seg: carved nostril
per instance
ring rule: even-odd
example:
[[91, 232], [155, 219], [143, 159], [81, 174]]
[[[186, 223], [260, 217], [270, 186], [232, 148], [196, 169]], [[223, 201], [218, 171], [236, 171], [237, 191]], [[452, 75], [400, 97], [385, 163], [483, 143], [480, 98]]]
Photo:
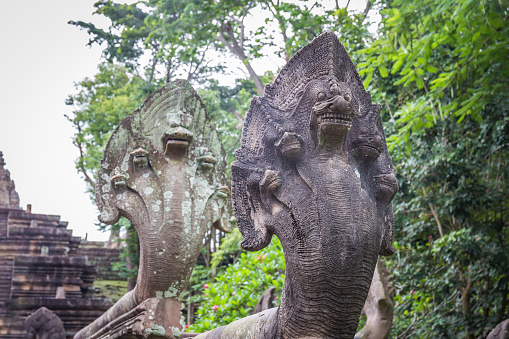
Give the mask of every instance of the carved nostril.
[[145, 150], [141, 148], [139, 148], [134, 151], [130, 153], [133, 157], [133, 164], [139, 167], [144, 167], [148, 165], [148, 152]]
[[349, 109], [349, 104], [342, 96], [338, 95], [334, 100], [331, 105], [330, 108], [337, 111], [345, 111]]
[[122, 189], [126, 187], [127, 185], [126, 177], [125, 176], [121, 174], [117, 174], [110, 179], [110, 181], [114, 188], [118, 190], [118, 189]]

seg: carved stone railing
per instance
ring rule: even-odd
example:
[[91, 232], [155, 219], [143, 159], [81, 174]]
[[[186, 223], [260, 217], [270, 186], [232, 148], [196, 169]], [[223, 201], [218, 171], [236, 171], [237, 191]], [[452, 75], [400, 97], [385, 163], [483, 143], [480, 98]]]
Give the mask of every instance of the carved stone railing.
[[217, 132], [211, 125], [203, 103], [188, 82], [182, 80], [169, 84], [150, 95], [139, 109], [122, 121], [112, 136], [106, 147], [96, 187], [97, 204], [101, 213], [99, 219], [106, 224], [115, 224], [122, 215], [133, 223], [138, 234], [140, 245], [140, 263], [136, 287], [120, 300], [101, 317], [78, 333], [74, 338], [137, 338], [155, 337], [179, 338], [182, 334], [180, 294], [185, 291], [206, 232], [212, 226], [225, 231], [230, 231], [228, 193], [225, 176], [225, 155]]

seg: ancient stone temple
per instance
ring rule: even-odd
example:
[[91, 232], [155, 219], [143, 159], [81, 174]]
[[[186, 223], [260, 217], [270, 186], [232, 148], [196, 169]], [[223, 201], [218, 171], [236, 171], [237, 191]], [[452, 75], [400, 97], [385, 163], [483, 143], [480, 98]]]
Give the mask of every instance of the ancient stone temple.
[[118, 262], [121, 249], [117, 247], [113, 248], [107, 246], [107, 243], [100, 241], [93, 241], [81, 240], [77, 253], [77, 256], [83, 257], [87, 257], [88, 261], [88, 264], [93, 265], [97, 267], [96, 278], [98, 280], [125, 280], [126, 278], [121, 276], [118, 271], [113, 270], [114, 264]]
[[[27, 338], [27, 330], [37, 334], [44, 330], [48, 334], [60, 329], [59, 321], [53, 319], [57, 316], [63, 324], [66, 338], [72, 338], [76, 331], [90, 322], [111, 306], [110, 299], [94, 299], [92, 286], [97, 272], [96, 266], [90, 265], [86, 257], [79, 254], [81, 238], [72, 236], [72, 231], [67, 228], [67, 222], [61, 221], [59, 216], [31, 213], [30, 207], [26, 210], [19, 207], [19, 198], [9, 172], [6, 168], [2, 152], [0, 152], [0, 338]], [[55, 324], [54, 328], [43, 328], [44, 324]], [[25, 324], [31, 313], [35, 313], [29, 322]], [[37, 311], [44, 306], [46, 311]]]
[[230, 214], [228, 199], [229, 192], [225, 176], [225, 156], [218, 133], [212, 125], [200, 98], [187, 81], [180, 80], [170, 83], [150, 95], [132, 115], [124, 119], [113, 133], [106, 147], [96, 185], [96, 200], [101, 213], [99, 219], [106, 224], [115, 224], [122, 215], [132, 222], [138, 234], [140, 246], [140, 261], [136, 286], [99, 318], [76, 334], [75, 338], [181, 338], [183, 330], [180, 295], [186, 289], [206, 232], [211, 226], [226, 231], [230, 230], [229, 218]]
[[20, 209], [19, 204], [19, 196], [15, 190], [15, 186], [14, 182], [10, 177], [10, 172], [4, 168], [5, 164], [2, 151], [0, 151], [0, 208]]

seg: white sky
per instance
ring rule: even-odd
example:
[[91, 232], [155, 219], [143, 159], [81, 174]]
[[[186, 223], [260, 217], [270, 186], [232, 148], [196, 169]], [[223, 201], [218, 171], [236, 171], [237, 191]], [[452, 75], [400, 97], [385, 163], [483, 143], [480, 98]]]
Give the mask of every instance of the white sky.
[[[20, 197], [22, 208], [31, 203], [33, 213], [62, 215], [61, 220], [68, 221], [74, 235], [84, 237], [87, 232], [89, 240], [107, 240], [108, 234], [100, 232], [95, 225], [97, 211], [85, 192], [85, 184], [74, 168], [74, 159], [79, 155], [71, 140], [73, 130], [63, 114], [71, 114], [71, 109], [63, 103], [69, 93], [74, 91], [74, 82], [95, 74], [102, 50], [98, 47], [91, 49], [86, 46], [88, 34], [66, 23], [70, 20], [92, 21], [93, 4], [96, 0], [64, 0], [0, 1], [0, 36], [1, 42], [0, 65], [0, 147], [4, 154], [6, 168], [10, 171]], [[94, 21], [100, 19], [94, 16]]]
[[[92, 15], [94, 0], [22, 0], [12, 1], [2, 0], [0, 4], [0, 112], [0, 148], [20, 196], [22, 208], [31, 203], [33, 213], [61, 215], [61, 220], [68, 221], [74, 235], [84, 237], [88, 233], [88, 240], [107, 240], [109, 234], [100, 232], [95, 224], [98, 212], [86, 193], [86, 185], [73, 166], [78, 152], [71, 139], [74, 131], [63, 114], [71, 114], [71, 107], [66, 106], [64, 101], [68, 95], [75, 92], [74, 83], [95, 74], [102, 50], [99, 46], [87, 47], [88, 33], [66, 23], [70, 20], [92, 21], [104, 28], [108, 20]], [[351, 0], [348, 8], [363, 11], [365, 0]], [[254, 68], [268, 66], [265, 60], [254, 63]], [[280, 66], [278, 61], [270, 59], [267, 63], [273, 66]], [[346, 0], [339, 2], [345, 6]]]

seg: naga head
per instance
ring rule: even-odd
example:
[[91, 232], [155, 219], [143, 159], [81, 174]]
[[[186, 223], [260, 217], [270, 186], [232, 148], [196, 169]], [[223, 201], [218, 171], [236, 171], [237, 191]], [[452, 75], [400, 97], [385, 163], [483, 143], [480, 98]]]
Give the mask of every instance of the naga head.
[[392, 161], [387, 152], [384, 152], [380, 157], [378, 161], [372, 166], [370, 170], [370, 174], [372, 177], [375, 195], [378, 205], [386, 205], [390, 203], [393, 199], [398, 190], [398, 181], [395, 174], [395, 169], [392, 165]]
[[[230, 231], [229, 217], [228, 190], [225, 175], [225, 156], [218, 133], [211, 124], [203, 103], [187, 81], [181, 81], [169, 84], [150, 95], [132, 115], [124, 119], [115, 131], [106, 147], [96, 187], [97, 204], [101, 213], [99, 219], [106, 224], [115, 224], [122, 215], [133, 223], [140, 239], [140, 272], [137, 290], [143, 297], [152, 297], [169, 289], [181, 291], [186, 285], [206, 231], [212, 226], [225, 231]], [[166, 268], [159, 267], [164, 260], [169, 260]]]
[[311, 125], [318, 133], [322, 138], [332, 137], [337, 139], [346, 137], [347, 134], [351, 127], [355, 112], [354, 98], [352, 92], [347, 84], [332, 79], [328, 80], [319, 80], [311, 84], [306, 94], [314, 101], [312, 108]]
[[357, 162], [363, 167], [367, 168], [372, 165], [374, 161], [378, 158], [386, 146], [381, 127], [381, 122], [379, 122], [379, 110], [373, 109], [363, 116], [359, 114], [358, 118], [354, 121], [350, 138], [350, 152]]
[[289, 132], [285, 132], [283, 135], [275, 144], [276, 149], [287, 159], [292, 162], [299, 158], [301, 154], [302, 150], [302, 145], [303, 141], [301, 136], [295, 133]]
[[[269, 244], [273, 233], [279, 238], [285, 252], [286, 270], [285, 290], [278, 313], [278, 322], [282, 337], [295, 338], [353, 337], [358, 324], [360, 312], [369, 288], [378, 255], [391, 254], [393, 223], [391, 201], [397, 189], [397, 185], [385, 142], [378, 105], [374, 105], [346, 51], [332, 31], [321, 35], [294, 55], [276, 78], [273, 84], [267, 85], [263, 97], [253, 99], [244, 124], [240, 149], [236, 153], [236, 160], [232, 165], [232, 200], [237, 224], [244, 238], [242, 248], [251, 251], [260, 250]], [[336, 300], [333, 306], [326, 300]]]

